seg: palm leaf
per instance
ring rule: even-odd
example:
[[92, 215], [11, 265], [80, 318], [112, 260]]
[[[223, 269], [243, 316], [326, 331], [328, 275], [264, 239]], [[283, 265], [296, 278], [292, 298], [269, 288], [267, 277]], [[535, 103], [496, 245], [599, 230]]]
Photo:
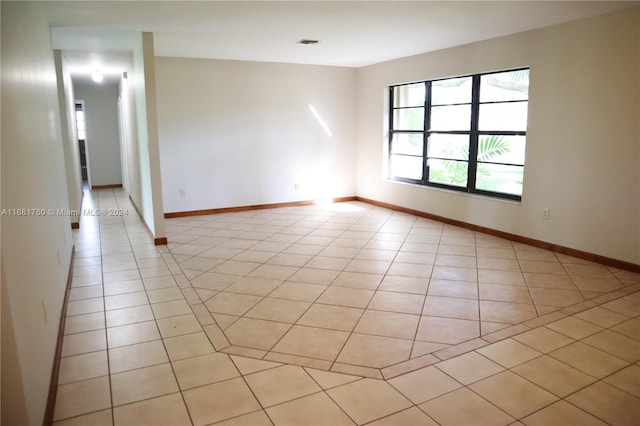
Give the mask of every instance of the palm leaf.
[[494, 157], [506, 154], [510, 152], [510, 147], [508, 141], [500, 135], [491, 135], [487, 136], [484, 136], [480, 138], [478, 146], [478, 153], [477, 157], [478, 161], [488, 161]]

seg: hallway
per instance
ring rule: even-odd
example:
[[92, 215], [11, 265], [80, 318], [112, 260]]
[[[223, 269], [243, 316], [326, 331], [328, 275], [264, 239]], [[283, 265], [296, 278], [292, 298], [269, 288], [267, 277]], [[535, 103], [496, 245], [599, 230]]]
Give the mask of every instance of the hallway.
[[295, 207], [166, 220], [169, 245], [156, 247], [123, 190], [85, 191], [83, 210], [116, 211], [116, 215], [82, 216], [80, 230], [75, 232], [75, 258], [66, 323], [55, 415], [55, 425], [210, 425], [349, 425], [548, 424], [636, 424], [640, 414], [640, 276], [577, 259], [358, 202]]

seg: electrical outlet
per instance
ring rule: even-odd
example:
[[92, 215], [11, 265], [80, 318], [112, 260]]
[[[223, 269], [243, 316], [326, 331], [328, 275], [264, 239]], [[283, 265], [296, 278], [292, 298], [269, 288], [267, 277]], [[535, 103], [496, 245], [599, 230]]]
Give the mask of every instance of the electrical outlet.
[[300, 189], [300, 184], [297, 182], [295, 182], [294, 185], [294, 190], [297, 191]]
[[543, 219], [545, 220], [549, 220], [550, 214], [550, 209], [546, 208], [544, 209], [543, 210]]
[[179, 191], [180, 197], [186, 197], [186, 189], [184, 188], [180, 188]]

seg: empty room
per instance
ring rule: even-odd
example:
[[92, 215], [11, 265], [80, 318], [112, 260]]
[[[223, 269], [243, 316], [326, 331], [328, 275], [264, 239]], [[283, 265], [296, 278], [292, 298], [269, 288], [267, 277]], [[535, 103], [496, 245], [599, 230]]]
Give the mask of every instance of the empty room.
[[1, 1], [1, 126], [2, 294], [1, 422], [7, 425], [531, 425], [639, 424], [640, 415], [640, 3], [636, 1], [480, 2], [416, 1]]

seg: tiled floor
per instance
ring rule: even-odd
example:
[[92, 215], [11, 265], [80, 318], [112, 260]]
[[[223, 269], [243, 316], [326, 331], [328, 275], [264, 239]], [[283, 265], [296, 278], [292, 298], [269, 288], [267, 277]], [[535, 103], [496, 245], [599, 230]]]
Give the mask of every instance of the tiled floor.
[[436, 222], [357, 202], [264, 210], [167, 220], [169, 247], [156, 247], [121, 189], [86, 192], [84, 208], [128, 208], [129, 216], [82, 217], [81, 230], [75, 234], [76, 251], [55, 415], [57, 425], [209, 425], [312, 425], [371, 424], [381, 425], [636, 424], [640, 422], [640, 276]]

